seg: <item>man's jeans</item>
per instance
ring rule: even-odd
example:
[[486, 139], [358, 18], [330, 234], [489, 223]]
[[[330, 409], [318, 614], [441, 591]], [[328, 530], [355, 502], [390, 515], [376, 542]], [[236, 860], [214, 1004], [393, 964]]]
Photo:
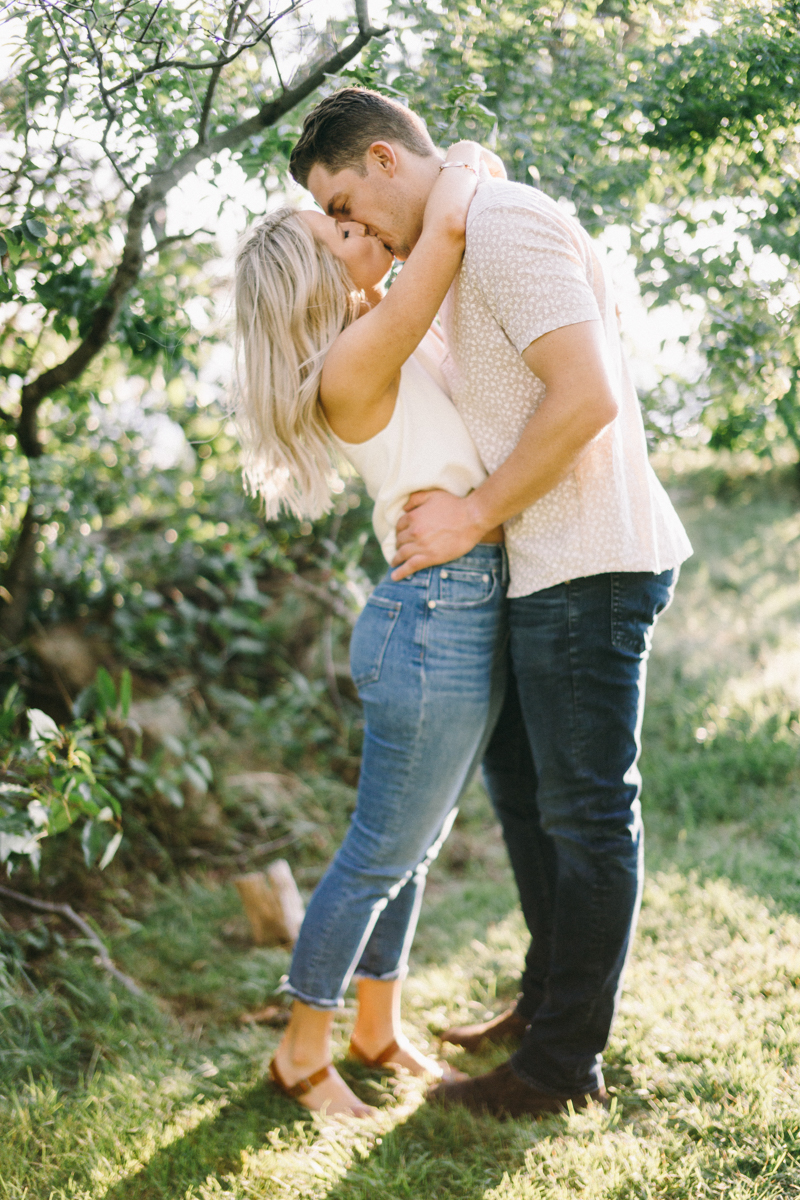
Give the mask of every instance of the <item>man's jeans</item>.
[[531, 938], [518, 1009], [532, 1023], [511, 1063], [519, 1078], [545, 1092], [564, 1095], [591, 1092], [602, 1085], [601, 1055], [610, 1031], [641, 898], [643, 849], [638, 761], [647, 663], [654, 621], [671, 600], [676, 571], [660, 573], [614, 573], [576, 579], [509, 602], [511, 672], [504, 706], [484, 761], [486, 782], [502, 826]]
[[283, 990], [321, 1011], [338, 1007], [353, 974], [387, 981], [403, 976], [418, 917], [428, 869], [454, 819], [457, 801], [483, 754], [504, 697], [507, 638], [505, 589], [508, 575], [505, 551], [501, 546], [478, 545], [468, 554], [441, 567], [429, 568], [395, 584], [388, 574], [373, 592], [358, 621], [351, 642], [351, 671], [365, 709], [365, 734], [357, 805], [347, 837], [310, 901]]

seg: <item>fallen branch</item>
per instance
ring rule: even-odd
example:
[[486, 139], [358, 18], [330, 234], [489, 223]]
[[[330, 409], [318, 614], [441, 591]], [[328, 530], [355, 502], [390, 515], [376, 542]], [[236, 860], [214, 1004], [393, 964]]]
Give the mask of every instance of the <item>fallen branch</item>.
[[111, 959], [103, 942], [87, 922], [77, 914], [69, 904], [56, 904], [32, 898], [0, 885], [0, 893], [16, 902], [38, 910], [53, 913], [61, 916], [75, 924], [98, 951], [94, 961], [102, 967], [133, 995], [144, 996], [144, 992], [135, 981], [118, 969]]
[[250, 847], [240, 852], [224, 855], [218, 855], [205, 849], [194, 847], [189, 849], [187, 853], [189, 858], [202, 859], [216, 865], [228, 865], [235, 864], [242, 868], [246, 867], [253, 859], [286, 847], [300, 840], [305, 835], [301, 833], [285, 835], [276, 839]]

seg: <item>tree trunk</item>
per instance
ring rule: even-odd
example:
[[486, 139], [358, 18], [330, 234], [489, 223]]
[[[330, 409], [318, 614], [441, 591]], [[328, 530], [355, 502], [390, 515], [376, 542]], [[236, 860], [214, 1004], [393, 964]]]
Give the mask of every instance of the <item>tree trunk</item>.
[[795, 465], [795, 478], [800, 487], [800, 426], [798, 422], [797, 398], [800, 381], [800, 368], [795, 367], [792, 374], [792, 384], [786, 393], [776, 401], [776, 411], [784, 424], [786, 431], [798, 454], [798, 459]]
[[34, 519], [35, 498], [31, 494], [23, 519], [11, 561], [5, 573], [3, 584], [10, 598], [4, 597], [0, 604], [0, 638], [13, 646], [22, 638], [34, 584], [35, 570], [37, 556], [36, 545], [38, 534], [38, 525]]
[[233, 880], [250, 923], [255, 944], [261, 946], [280, 944], [295, 945], [304, 914], [304, 906], [288, 863], [282, 859], [271, 864], [266, 873], [256, 872], [238, 877]]

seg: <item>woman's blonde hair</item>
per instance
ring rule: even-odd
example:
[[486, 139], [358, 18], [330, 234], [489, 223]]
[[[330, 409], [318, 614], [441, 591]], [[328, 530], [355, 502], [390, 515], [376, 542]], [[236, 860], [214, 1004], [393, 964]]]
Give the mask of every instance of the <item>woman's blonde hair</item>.
[[237, 255], [235, 272], [237, 420], [244, 452], [243, 467], [245, 482], [252, 494], [261, 494], [268, 518], [277, 516], [282, 505], [297, 516], [314, 519], [329, 510], [337, 454], [319, 404], [320, 377], [326, 353], [340, 332], [359, 315], [361, 298], [341, 261], [323, 244], [317, 241], [298, 211], [283, 206], [246, 233]]

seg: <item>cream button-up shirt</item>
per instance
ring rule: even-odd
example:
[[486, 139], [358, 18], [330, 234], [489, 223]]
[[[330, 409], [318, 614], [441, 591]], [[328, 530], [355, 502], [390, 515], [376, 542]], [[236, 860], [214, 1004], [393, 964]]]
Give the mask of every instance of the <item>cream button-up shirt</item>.
[[615, 301], [603, 267], [583, 227], [539, 190], [512, 182], [492, 180], [479, 185], [469, 213], [464, 261], [440, 313], [448, 349], [442, 368], [454, 401], [489, 472], [495, 471], [514, 449], [527, 422], [543, 399], [545, 388], [520, 357], [530, 343], [556, 328], [599, 318], [604, 324], [611, 375], [620, 409], [617, 418], [590, 447], [572, 474], [537, 502], [504, 524], [510, 571], [509, 597], [523, 596], [571, 579], [610, 572], [662, 571], [678, 566], [693, 550], [671, 502], [649, 464], [641, 410], [620, 343]]

